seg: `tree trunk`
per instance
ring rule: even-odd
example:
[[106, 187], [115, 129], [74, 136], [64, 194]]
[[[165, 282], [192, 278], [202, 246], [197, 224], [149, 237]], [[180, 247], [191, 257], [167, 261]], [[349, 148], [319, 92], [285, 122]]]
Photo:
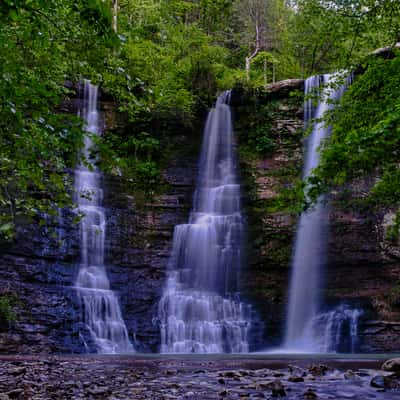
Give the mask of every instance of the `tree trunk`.
[[113, 14], [112, 23], [113, 29], [117, 34], [118, 26], [118, 0], [113, 0], [113, 4], [112, 2], [113, 8]]
[[251, 59], [250, 57], [246, 57], [245, 61], [246, 63], [246, 67], [245, 65], [247, 80], [250, 80], [250, 67]]
[[256, 32], [256, 44], [254, 52], [248, 57], [246, 57], [246, 70], [247, 80], [250, 80], [250, 73], [251, 65], [251, 61], [258, 53], [260, 49], [260, 27], [256, 18], [255, 28]]

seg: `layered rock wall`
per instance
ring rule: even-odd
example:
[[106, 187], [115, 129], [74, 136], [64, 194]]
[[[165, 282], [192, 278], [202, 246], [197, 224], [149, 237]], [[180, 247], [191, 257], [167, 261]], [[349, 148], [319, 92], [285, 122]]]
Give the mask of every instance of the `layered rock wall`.
[[[127, 325], [130, 338], [138, 351], [157, 351], [160, 339], [157, 321], [157, 306], [165, 280], [166, 268], [175, 225], [186, 221], [190, 208], [194, 183], [197, 172], [197, 155], [201, 136], [200, 132], [184, 131], [169, 139], [179, 148], [179, 154], [169, 160], [162, 170], [163, 190], [151, 198], [147, 198], [129, 182], [117, 176], [103, 176], [104, 205], [107, 224], [105, 263], [111, 286], [119, 297], [123, 316]], [[74, 285], [78, 271], [80, 254], [79, 226], [73, 223], [71, 211], [63, 210], [57, 222], [42, 227], [38, 222], [20, 225], [15, 242], [3, 249], [0, 256], [0, 296], [11, 297], [17, 320], [10, 327], [3, 323], [0, 332], [0, 353], [56, 353], [85, 352], [84, 342], [93, 351], [89, 333], [81, 322], [81, 311]], [[106, 98], [100, 105], [107, 130], [124, 129], [125, 119], [116, 110], [116, 105]], [[76, 113], [79, 101], [79, 97], [63, 105], [63, 111]]]
[[[236, 92], [235, 105], [242, 170], [245, 183], [245, 201], [249, 222], [249, 265], [244, 282], [244, 288], [265, 324], [263, 338], [265, 347], [281, 344], [286, 315], [287, 289], [290, 272], [290, 262], [295, 232], [301, 204], [300, 199], [296, 198], [296, 186], [301, 178], [303, 143], [302, 80], [289, 80], [270, 85], [265, 93]], [[353, 182], [345, 187], [334, 188], [329, 196], [330, 206], [330, 230], [325, 278], [321, 283], [321, 296], [327, 309], [344, 302], [353, 307], [364, 309], [360, 327], [360, 352], [387, 352], [400, 350], [400, 271], [399, 242], [387, 239], [387, 230], [394, 210], [365, 208], [365, 199], [372, 184], [378, 177], [367, 177]], [[247, 150], [250, 131], [257, 131], [258, 135], [266, 133], [276, 144], [269, 153], [263, 154]]]

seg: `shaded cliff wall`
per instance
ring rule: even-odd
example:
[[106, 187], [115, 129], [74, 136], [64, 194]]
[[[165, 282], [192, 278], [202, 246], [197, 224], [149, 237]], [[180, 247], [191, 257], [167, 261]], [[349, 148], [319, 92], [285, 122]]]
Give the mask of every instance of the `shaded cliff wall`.
[[[244, 200], [249, 221], [249, 265], [243, 280], [243, 290], [253, 303], [257, 315], [264, 321], [263, 334], [259, 336], [260, 346], [269, 347], [281, 344], [286, 314], [288, 280], [290, 275], [290, 261], [297, 221], [301, 205], [300, 199], [296, 193], [296, 185], [301, 178], [303, 145], [303, 82], [298, 79], [271, 84], [266, 92], [249, 92], [239, 88], [234, 91], [234, 103], [244, 185]], [[387, 227], [394, 215], [391, 209], [374, 209], [366, 206], [365, 199], [372, 182], [379, 177], [369, 177], [351, 183], [345, 187], [334, 188], [330, 195], [330, 232], [325, 277], [320, 289], [327, 308], [346, 302], [353, 307], [362, 307], [365, 311], [361, 321], [360, 334], [361, 341], [360, 352], [398, 351], [400, 347], [400, 242], [387, 239]], [[252, 144], [252, 132], [267, 136], [274, 141], [266, 153], [257, 152]]]
[[[271, 86], [268, 92], [249, 93], [239, 88], [235, 89], [232, 97], [243, 186], [243, 201], [248, 221], [248, 264], [242, 274], [242, 294], [253, 306], [255, 322], [251, 334], [251, 349], [255, 350], [280, 344], [285, 322], [290, 261], [300, 203], [295, 188], [301, 177], [303, 150], [303, 94], [302, 81], [292, 81]], [[166, 266], [171, 248], [174, 225], [187, 221], [196, 176], [202, 126], [193, 131], [179, 130], [170, 139], [176, 150], [163, 167], [161, 191], [150, 200], [144, 198], [143, 193], [121, 177], [103, 176], [104, 204], [107, 218], [106, 263], [112, 289], [118, 294], [130, 337], [139, 351], [157, 351], [160, 339], [156, 318], [157, 305], [165, 280]], [[0, 251], [0, 295], [15, 297], [16, 321], [9, 330], [6, 326], [0, 327], [0, 353], [84, 352], [83, 339], [91, 346], [90, 336], [80, 321], [80, 310], [74, 286], [79, 265], [79, 228], [72, 223], [70, 212], [64, 211], [56, 224], [43, 226], [37, 223], [21, 225], [16, 241]], [[388, 240], [386, 232], [394, 210], [365, 208], [364, 199], [375, 176], [332, 191], [330, 215], [331, 230], [326, 278], [322, 290], [328, 307], [345, 301], [354, 306], [362, 306], [365, 310], [360, 333], [363, 351], [394, 351], [400, 349], [400, 247], [398, 241]], [[127, 129], [126, 122], [113, 103], [105, 98], [101, 105], [107, 130]], [[256, 150], [254, 135], [267, 137], [261, 152]], [[64, 112], [76, 112], [78, 99], [64, 105]]]
[[[242, 176], [245, 211], [248, 219], [249, 232], [248, 265], [244, 273], [242, 291], [253, 305], [256, 319], [261, 319], [264, 323], [255, 327], [258, 331], [257, 346], [263, 348], [280, 345], [285, 321], [287, 290], [290, 269], [289, 265], [297, 218], [296, 208], [298, 204], [290, 194], [301, 174], [302, 160], [302, 129], [303, 125], [302, 102], [303, 97], [302, 88], [303, 82], [299, 81], [294, 88], [285, 86], [276, 93], [260, 92], [249, 93], [239, 88], [233, 92], [233, 100]], [[264, 135], [274, 144], [268, 147], [265, 152], [256, 152], [253, 136], [259, 137]]]
[[[158, 195], [148, 198], [130, 183], [122, 178], [114, 176], [103, 176], [104, 200], [103, 204], [107, 218], [106, 257], [105, 262], [112, 289], [116, 292], [120, 300], [122, 312], [127, 325], [130, 337], [138, 351], [157, 351], [159, 342], [159, 330], [155, 319], [157, 306], [165, 280], [166, 266], [172, 243], [173, 230], [175, 225], [186, 221], [191, 203], [194, 181], [197, 174], [197, 160], [201, 136], [201, 128], [192, 130], [179, 130], [169, 139], [176, 149], [171, 158], [163, 167], [161, 181], [163, 186]], [[72, 213], [64, 209], [55, 225], [40, 226], [38, 221], [21, 223], [15, 241], [1, 250], [0, 261], [0, 295], [12, 297], [17, 320], [9, 328], [4, 323], [0, 329], [0, 353], [14, 353], [85, 352], [83, 341], [93, 350], [89, 333], [81, 322], [80, 306], [73, 286], [78, 272], [80, 254], [79, 227], [72, 222]], [[117, 130], [126, 129], [127, 125], [122, 115], [116, 111], [116, 106], [104, 96], [100, 106], [107, 130]], [[64, 103], [62, 111], [76, 113], [79, 102], [79, 98]]]

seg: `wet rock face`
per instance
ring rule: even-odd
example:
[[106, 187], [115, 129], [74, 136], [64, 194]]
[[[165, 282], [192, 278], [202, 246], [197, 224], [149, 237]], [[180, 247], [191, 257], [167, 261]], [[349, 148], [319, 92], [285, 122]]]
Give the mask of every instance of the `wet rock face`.
[[122, 188], [123, 182], [119, 182], [115, 179], [106, 181], [104, 204], [106, 208], [107, 226], [107, 233], [105, 247], [105, 261], [112, 288], [118, 293], [124, 318], [130, 334], [134, 339], [135, 346], [138, 351], [157, 351], [160, 343], [157, 307], [165, 282], [167, 265], [172, 245], [172, 237], [175, 225], [186, 222], [191, 204], [193, 186], [196, 174], [197, 160], [188, 158], [172, 161], [165, 171], [164, 176], [170, 186], [166, 193], [155, 197], [145, 204], [140, 206], [135, 205], [134, 195], [125, 193]]
[[77, 272], [77, 265], [75, 261], [79, 258], [79, 248], [77, 240], [79, 233], [76, 226], [71, 223], [71, 215], [65, 211], [65, 218], [59, 218], [59, 225], [55, 224], [44, 227], [34, 224], [19, 226], [15, 242], [1, 253], [0, 260], [0, 295], [9, 298], [14, 309], [15, 321], [11, 323], [11, 328], [5, 325], [0, 332], [0, 353], [33, 353], [62, 351], [78, 352], [83, 350], [78, 338], [79, 307], [73, 286]]
[[[256, 328], [258, 332], [264, 331], [258, 341], [265, 347], [272, 347], [281, 344], [286, 315], [287, 287], [290, 275], [290, 260], [298, 216], [297, 211], [290, 201], [288, 189], [293, 188], [296, 179], [301, 178], [303, 143], [303, 122], [301, 82], [284, 82], [270, 86], [267, 95], [258, 94], [247, 97], [243, 91], [232, 92], [241, 158], [241, 169], [244, 180], [244, 202], [249, 223], [249, 267], [245, 272], [244, 289], [257, 310], [259, 318], [265, 322], [264, 328]], [[364, 310], [359, 327], [359, 352], [397, 351], [400, 347], [400, 241], [388, 239], [388, 232], [397, 210], [373, 209], [367, 206], [365, 198], [378, 177], [372, 177], [357, 179], [345, 187], [336, 188], [329, 194], [329, 222], [330, 226], [328, 250], [321, 294], [327, 308], [334, 308], [344, 301], [351, 307]], [[254, 147], [249, 156], [246, 144], [248, 132], [257, 125], [257, 134], [266, 134], [273, 139], [275, 145], [272, 151], [264, 155], [257, 154]], [[272, 112], [272, 120], [259, 122], [261, 112]], [[292, 101], [298, 97], [297, 105]]]
[[[274, 102], [273, 119], [268, 126], [275, 144], [273, 151], [262, 156], [254, 155], [248, 159], [241, 158], [243, 204], [248, 221], [248, 264], [242, 275], [242, 293], [253, 306], [253, 323], [251, 331], [251, 351], [281, 345], [286, 315], [287, 287], [290, 271], [290, 260], [297, 219], [296, 209], [281, 195], [293, 186], [296, 178], [301, 177], [302, 157], [302, 91], [290, 86], [302, 83], [291, 82], [281, 94], [278, 84], [261, 102]], [[167, 184], [162, 194], [148, 201], [141, 199], [135, 189], [122, 179], [114, 177], [104, 177], [104, 206], [107, 219], [106, 266], [112, 289], [118, 294], [130, 337], [138, 351], [157, 351], [160, 339], [157, 317], [157, 305], [162, 293], [175, 224], [186, 222], [190, 210], [199, 153], [185, 148], [197, 146], [201, 136], [190, 137], [183, 133], [179, 137], [179, 156], [169, 162], [162, 173]], [[0, 319], [0, 353], [83, 352], [93, 347], [89, 334], [81, 322], [80, 306], [73, 286], [77, 276], [80, 251], [78, 227], [72, 223], [72, 214], [64, 209], [57, 221], [50, 221], [44, 228], [35, 223], [22, 225], [12, 246], [0, 250], [0, 296], [17, 296], [14, 305], [17, 319], [10, 329]], [[326, 288], [322, 294], [329, 305], [335, 306], [343, 300], [366, 311], [360, 325], [360, 350], [364, 352], [397, 351], [400, 347], [400, 244], [387, 238], [387, 231], [396, 210], [371, 211], [351, 206], [353, 200], [362, 201], [374, 179], [356, 180], [344, 190], [336, 190], [331, 193], [330, 223], [331, 227], [325, 280]], [[239, 138], [239, 148], [255, 117], [255, 106], [235, 93], [232, 99], [235, 112], [235, 130]], [[108, 99], [102, 102], [105, 125], [111, 129], [120, 129], [126, 122]], [[75, 113], [77, 100], [63, 105], [63, 111]], [[303, 377], [293, 373], [293, 381]], [[297, 98], [297, 104], [287, 100]]]
[[[235, 106], [235, 125], [239, 143], [240, 169], [243, 180], [243, 197], [244, 211], [248, 219], [249, 248], [247, 252], [248, 264], [243, 273], [242, 285], [243, 293], [248, 296], [255, 312], [253, 328], [253, 344], [257, 349], [281, 345], [286, 316], [286, 307], [287, 287], [290, 270], [289, 266], [297, 219], [295, 204], [281, 194], [293, 188], [297, 179], [301, 176], [302, 154], [303, 119], [301, 81], [298, 82], [284, 82], [280, 85], [271, 86], [265, 97], [259, 98], [237, 91], [233, 93], [233, 102]], [[259, 135], [265, 135], [274, 141], [274, 148], [264, 154], [257, 153], [251, 142], [249, 146], [249, 133], [253, 130]]]
[[[189, 148], [187, 153], [182, 150], [177, 158], [169, 161], [163, 172], [166, 188], [162, 194], [150, 200], [137, 197], [138, 193], [129, 183], [118, 177], [103, 177], [104, 198], [103, 203], [107, 221], [105, 251], [105, 263], [111, 286], [118, 296], [131, 340], [138, 351], [157, 351], [160, 339], [157, 321], [157, 306], [165, 281], [167, 263], [171, 248], [174, 225], [186, 222], [191, 204], [194, 181], [197, 174], [197, 154], [192, 149], [199, 141], [199, 137], [190, 137], [186, 134], [179, 137], [183, 149]], [[59, 218], [43, 227], [36, 223], [27, 223], [20, 227], [15, 242], [0, 253], [0, 295], [12, 298], [17, 321], [10, 326], [0, 326], [0, 353], [80, 353], [95, 350], [90, 335], [81, 320], [81, 310], [74, 286], [78, 271], [80, 255], [79, 226], [73, 223], [71, 211], [63, 210]], [[124, 122], [115, 111], [115, 105], [108, 101], [101, 104], [106, 125], [112, 130], [122, 126]], [[63, 106], [63, 111], [75, 113], [79, 100], [75, 99]]]
[[366, 197], [376, 178], [369, 177], [355, 180], [344, 188], [333, 190], [331, 194], [330, 229], [330, 237], [328, 248], [326, 275], [326, 288], [325, 295], [328, 302], [337, 303], [344, 301], [365, 311], [361, 319], [360, 332], [360, 352], [389, 352], [398, 351], [400, 344], [400, 308], [396, 303], [400, 293], [398, 282], [400, 278], [400, 260], [396, 255], [400, 250], [399, 244], [388, 240], [386, 231], [390, 219], [387, 210], [372, 209], [364, 206]]

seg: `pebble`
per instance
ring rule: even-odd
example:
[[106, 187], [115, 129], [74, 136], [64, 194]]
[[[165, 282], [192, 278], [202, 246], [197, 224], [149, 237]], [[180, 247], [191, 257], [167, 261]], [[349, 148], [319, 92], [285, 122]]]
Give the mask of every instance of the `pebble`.
[[[39, 356], [29, 361], [19, 362], [0, 360], [0, 400], [64, 400], [69, 399], [82, 400], [218, 400], [273, 399], [277, 398], [314, 400], [346, 398], [355, 400], [384, 399], [394, 393], [394, 400], [399, 381], [396, 375], [377, 371], [366, 374], [360, 370], [328, 373], [328, 367], [318, 364], [311, 366], [308, 371], [294, 365], [284, 368], [273, 370], [265, 368], [252, 369], [234, 368], [239, 362], [227, 362], [224, 369], [224, 361], [200, 365], [198, 361], [188, 360], [169, 361], [168, 366], [156, 360], [138, 361], [133, 358], [104, 359], [100, 357], [56, 357], [42, 361]], [[362, 397], [357, 396], [361, 387], [364, 391]], [[305, 381], [310, 387], [305, 387]]]
[[318, 398], [317, 394], [313, 390], [309, 388], [304, 394], [303, 399], [306, 400], [314, 400], [318, 399]]

